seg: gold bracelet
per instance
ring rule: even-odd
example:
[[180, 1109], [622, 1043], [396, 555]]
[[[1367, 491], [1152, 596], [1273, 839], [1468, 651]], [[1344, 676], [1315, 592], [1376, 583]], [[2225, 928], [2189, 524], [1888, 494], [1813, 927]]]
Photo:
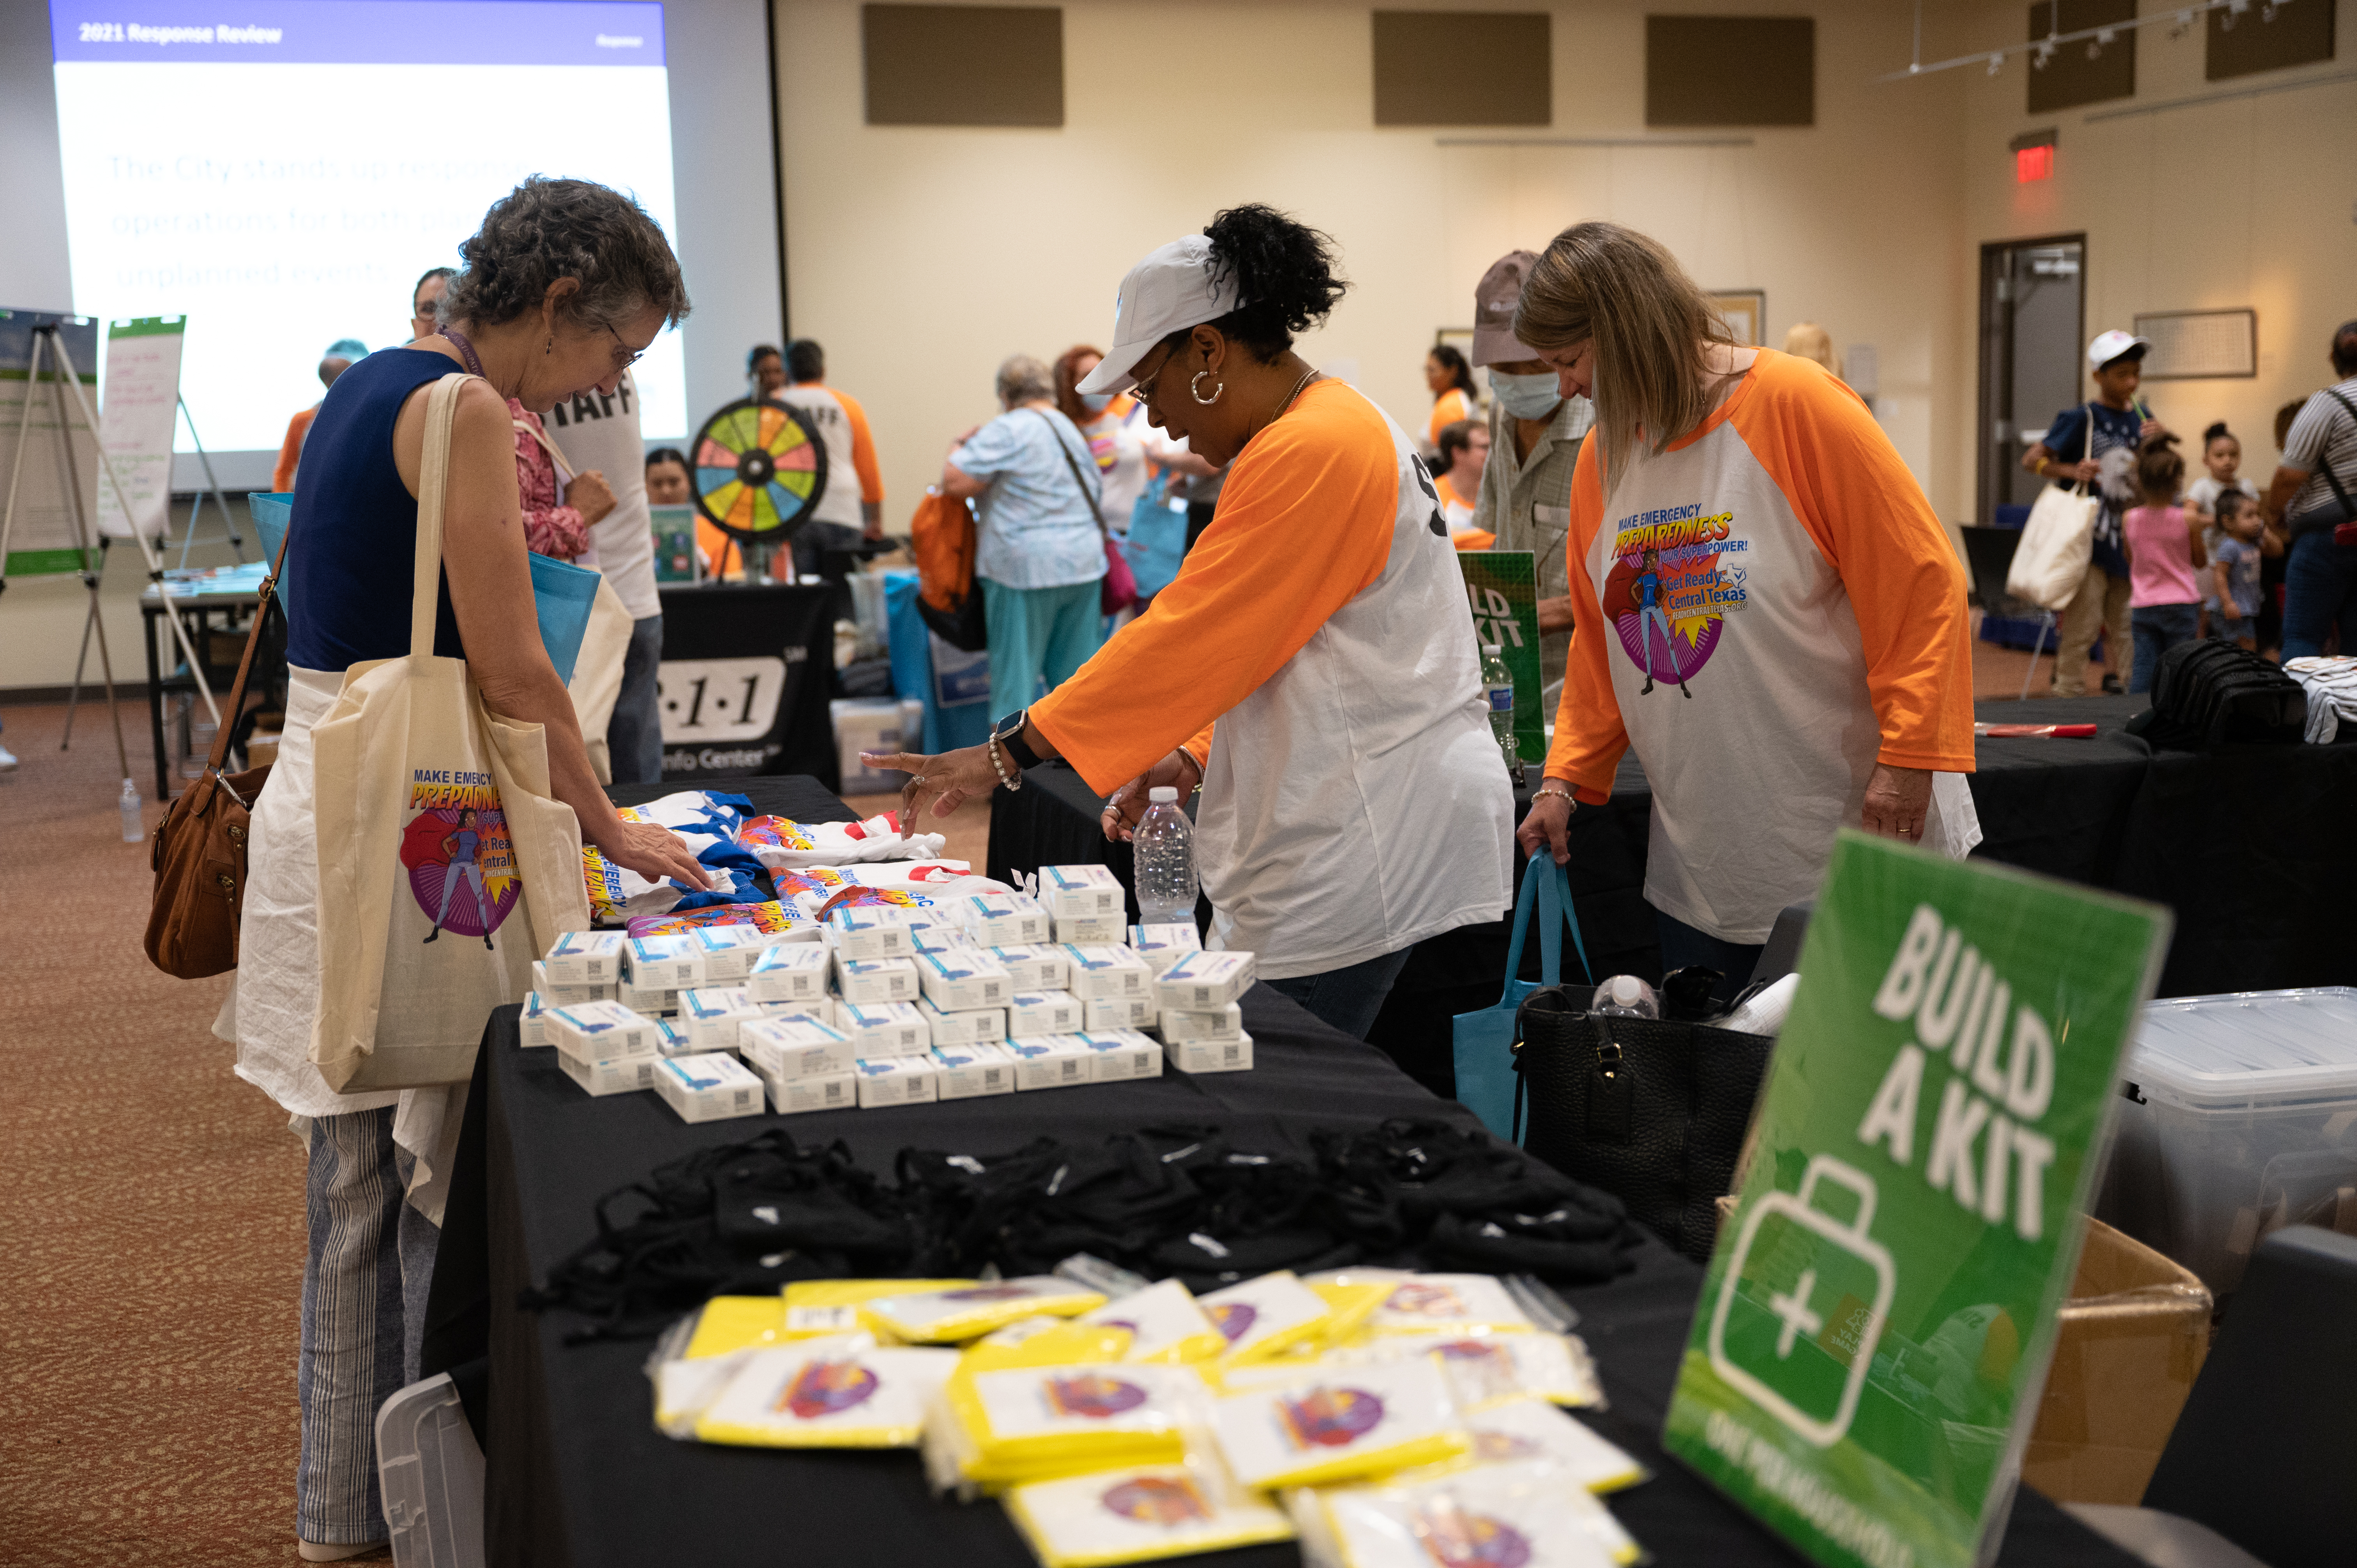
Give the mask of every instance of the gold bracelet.
[[1552, 786], [1544, 786], [1532, 796], [1534, 802], [1541, 799], [1553, 798], [1562, 799], [1576, 807], [1577, 801], [1574, 795], [1559, 788]]

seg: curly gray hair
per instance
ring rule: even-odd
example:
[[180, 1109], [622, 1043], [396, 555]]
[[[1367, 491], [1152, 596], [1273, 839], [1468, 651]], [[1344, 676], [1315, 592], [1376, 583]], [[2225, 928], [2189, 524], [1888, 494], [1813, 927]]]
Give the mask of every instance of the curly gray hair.
[[1055, 394], [1052, 374], [1048, 366], [1031, 355], [1017, 354], [1005, 360], [996, 371], [996, 391], [1002, 403], [1011, 408], [1021, 403], [1053, 398]]
[[499, 326], [539, 306], [552, 284], [570, 276], [581, 285], [562, 308], [568, 317], [607, 325], [651, 306], [676, 326], [692, 309], [676, 259], [663, 232], [632, 199], [593, 181], [531, 176], [487, 211], [479, 231], [458, 248], [465, 264], [442, 300], [441, 320]]

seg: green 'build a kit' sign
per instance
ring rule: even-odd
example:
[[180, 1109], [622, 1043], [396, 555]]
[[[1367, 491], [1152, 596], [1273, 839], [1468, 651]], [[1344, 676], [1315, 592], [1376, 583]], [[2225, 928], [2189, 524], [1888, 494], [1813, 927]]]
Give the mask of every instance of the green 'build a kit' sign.
[[1514, 687], [1514, 729], [1519, 757], [1525, 763], [1543, 763], [1546, 755], [1542, 671], [1536, 607], [1535, 557], [1532, 552], [1459, 552], [1458, 556], [1479, 643], [1498, 645]]
[[2084, 1230], [2083, 1215], [2116, 1096], [2116, 1064], [2167, 950], [2168, 912], [1987, 864], [1955, 862], [1851, 831], [1841, 837], [1799, 963], [1802, 979], [1770, 1068], [1739, 1207], [1719, 1232], [1665, 1426], [1664, 1445], [1818, 1563], [1869, 1568], [1964, 1568], [1994, 1558]]

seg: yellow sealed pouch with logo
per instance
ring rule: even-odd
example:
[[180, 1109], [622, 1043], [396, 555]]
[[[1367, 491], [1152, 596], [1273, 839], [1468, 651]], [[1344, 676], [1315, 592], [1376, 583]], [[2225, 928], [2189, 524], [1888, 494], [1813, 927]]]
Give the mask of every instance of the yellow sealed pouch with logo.
[[1223, 1495], [1198, 1467], [1175, 1465], [1124, 1468], [1023, 1485], [1006, 1492], [1004, 1506], [1044, 1568], [1098, 1568], [1291, 1540], [1295, 1530], [1286, 1516], [1265, 1500], [1243, 1492]]
[[1500, 1280], [1489, 1275], [1418, 1273], [1398, 1281], [1367, 1322], [1374, 1334], [1485, 1331], [1496, 1333], [1536, 1331], [1539, 1326]]
[[1135, 1337], [1127, 1326], [1037, 1316], [1010, 1324], [966, 1346], [961, 1369], [967, 1372], [1122, 1361]]
[[1516, 1464], [1476, 1466], [1418, 1483], [1327, 1489], [1313, 1495], [1318, 1528], [1329, 1559], [1347, 1568], [1433, 1568], [1434, 1563], [1465, 1566], [1515, 1563], [1523, 1568], [1612, 1568], [1640, 1562], [1644, 1552], [1599, 1500], [1544, 1460]]
[[1327, 1304], [1329, 1320], [1319, 1335], [1324, 1344], [1338, 1347], [1352, 1342], [1394, 1291], [1394, 1280], [1387, 1277], [1369, 1278], [1364, 1271], [1338, 1272], [1308, 1279], [1303, 1282]]
[[1122, 1465], [1176, 1463], [1185, 1455], [1184, 1421], [1190, 1403], [1200, 1399], [1201, 1381], [1190, 1369], [1146, 1365], [1117, 1364], [973, 1372], [962, 1369], [944, 1390], [944, 1402], [962, 1431], [957, 1446], [965, 1479], [985, 1484], [1015, 1482]]
[[1501, 1464], [1544, 1460], [1554, 1464], [1587, 1490], [1599, 1494], [1623, 1489], [1651, 1478], [1651, 1472], [1638, 1460], [1564, 1412], [1544, 1402], [1523, 1400], [1469, 1413], [1464, 1420], [1474, 1443], [1470, 1457], [1478, 1464]]
[[1188, 1364], [1210, 1360], [1226, 1352], [1228, 1341], [1184, 1284], [1173, 1278], [1112, 1300], [1083, 1316], [1082, 1322], [1127, 1328], [1134, 1337], [1125, 1359], [1137, 1362]]
[[[667, 1352], [701, 1327], [701, 1313], [694, 1319], [684, 1320], [663, 1337], [646, 1369], [655, 1387], [655, 1424], [665, 1435], [681, 1440], [695, 1438], [697, 1423], [753, 1358], [785, 1342], [771, 1338], [694, 1357]], [[858, 1354], [876, 1348], [872, 1337], [863, 1332], [795, 1343], [796, 1349], [836, 1355]], [[714, 1344], [725, 1342], [716, 1336]]]
[[1428, 1358], [1389, 1364], [1311, 1368], [1293, 1380], [1224, 1396], [1214, 1402], [1214, 1425], [1222, 1452], [1240, 1484], [1260, 1489], [1330, 1485], [1451, 1459], [1468, 1452], [1472, 1444], [1437, 1363]]
[[946, 1288], [909, 1290], [863, 1302], [860, 1308], [863, 1323], [912, 1342], [958, 1342], [971, 1339], [1024, 1317], [1039, 1315], [1068, 1317], [1087, 1312], [1105, 1303], [1104, 1294], [1055, 1276], [1033, 1276], [996, 1282], [964, 1282]]
[[705, 1443], [786, 1447], [898, 1447], [916, 1444], [927, 1407], [957, 1365], [955, 1352], [916, 1348], [856, 1348], [831, 1340], [818, 1340], [748, 1353], [745, 1363], [694, 1424], [694, 1435]]
[[1222, 1359], [1232, 1362], [1252, 1361], [1281, 1355], [1324, 1332], [1331, 1318], [1327, 1302], [1289, 1271], [1276, 1271], [1200, 1297], [1198, 1304], [1227, 1341]]
[[902, 1343], [901, 1337], [862, 1321], [858, 1307], [864, 1303], [882, 1297], [931, 1290], [949, 1289], [978, 1283], [962, 1279], [843, 1279], [791, 1283], [782, 1291], [787, 1313], [782, 1335], [789, 1339], [864, 1331], [874, 1334], [880, 1344]]
[[1470, 1411], [1516, 1400], [1534, 1399], [1573, 1407], [1600, 1406], [1604, 1402], [1594, 1362], [1577, 1337], [1544, 1333], [1482, 1332], [1474, 1334], [1395, 1335], [1376, 1337], [1362, 1351], [1372, 1359], [1388, 1361], [1426, 1355], [1438, 1359], [1460, 1409]]
[[715, 1296], [699, 1310], [694, 1329], [680, 1359], [688, 1360], [702, 1359], [780, 1342], [785, 1337], [786, 1303], [778, 1296]]

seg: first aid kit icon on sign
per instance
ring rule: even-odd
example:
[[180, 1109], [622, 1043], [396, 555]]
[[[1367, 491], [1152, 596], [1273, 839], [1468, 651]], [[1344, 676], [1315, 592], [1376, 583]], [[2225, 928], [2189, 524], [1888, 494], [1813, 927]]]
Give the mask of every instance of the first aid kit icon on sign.
[[[1819, 1155], [1810, 1161], [1797, 1195], [1771, 1192], [1749, 1208], [1713, 1311], [1707, 1348], [1712, 1367], [1720, 1378], [1816, 1447], [1831, 1446], [1848, 1431], [1891, 1305], [1896, 1276], [1889, 1250], [1869, 1237], [1878, 1193], [1873, 1179], [1833, 1156]], [[1820, 1182], [1846, 1189], [1856, 1197], [1856, 1211], [1846, 1220], [1816, 1206]]]

